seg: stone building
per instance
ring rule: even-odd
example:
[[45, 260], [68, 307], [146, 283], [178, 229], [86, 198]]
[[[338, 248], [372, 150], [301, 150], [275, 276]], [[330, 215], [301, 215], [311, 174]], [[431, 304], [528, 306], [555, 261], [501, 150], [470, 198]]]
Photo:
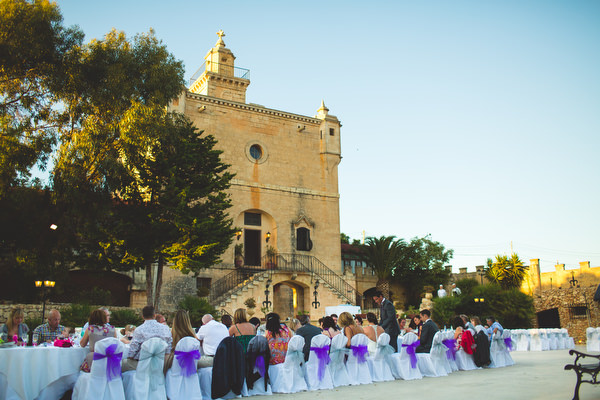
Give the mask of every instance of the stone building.
[[326, 306], [348, 303], [360, 304], [362, 295], [356, 291], [352, 278], [343, 273], [341, 262], [338, 177], [338, 165], [341, 161], [340, 122], [321, 101], [315, 116], [305, 116], [246, 102], [246, 91], [250, 83], [248, 70], [236, 66], [234, 53], [226, 47], [221, 30], [217, 43], [206, 54], [204, 64], [192, 79], [190, 87], [171, 103], [170, 110], [186, 114], [199, 129], [217, 139], [217, 148], [223, 151], [221, 157], [235, 175], [229, 193], [232, 203], [229, 213], [238, 229], [231, 246], [222, 256], [223, 262], [193, 278], [181, 275], [178, 271], [164, 269], [161, 308], [172, 308], [184, 294], [195, 294], [198, 287], [210, 288], [209, 301], [220, 310], [232, 313], [249, 298], [254, 298], [257, 304], [256, 315], [261, 316], [266, 309], [259, 311], [264, 306], [279, 313], [284, 318], [308, 312], [315, 317], [323, 315]]

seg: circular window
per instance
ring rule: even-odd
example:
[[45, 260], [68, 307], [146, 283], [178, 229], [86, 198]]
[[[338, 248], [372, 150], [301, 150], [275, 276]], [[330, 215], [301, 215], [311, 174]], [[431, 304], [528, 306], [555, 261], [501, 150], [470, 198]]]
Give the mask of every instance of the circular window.
[[259, 160], [262, 156], [263, 153], [261, 147], [258, 145], [255, 144], [251, 146], [249, 150], [251, 157], [255, 160]]

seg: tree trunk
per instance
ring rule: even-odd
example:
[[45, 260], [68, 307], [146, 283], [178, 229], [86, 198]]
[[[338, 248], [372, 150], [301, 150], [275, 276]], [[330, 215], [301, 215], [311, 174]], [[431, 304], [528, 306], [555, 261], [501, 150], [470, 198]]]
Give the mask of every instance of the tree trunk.
[[391, 300], [389, 296], [389, 280], [379, 279], [376, 284], [376, 289], [382, 292], [383, 296], [387, 299], [391, 301]]
[[160, 309], [160, 294], [161, 294], [163, 270], [164, 259], [161, 254], [159, 257], [157, 271], [157, 280], [154, 306], [157, 311]]
[[146, 266], [146, 283], [147, 305], [152, 305], [153, 303], [153, 288], [152, 271], [152, 267], [151, 263]]

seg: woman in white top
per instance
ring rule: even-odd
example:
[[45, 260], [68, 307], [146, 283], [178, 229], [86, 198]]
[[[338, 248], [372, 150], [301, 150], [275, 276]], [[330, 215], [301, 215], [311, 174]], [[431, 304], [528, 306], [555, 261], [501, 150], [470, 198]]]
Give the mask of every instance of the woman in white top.
[[364, 332], [366, 336], [367, 336], [369, 340], [368, 345], [368, 350], [370, 355], [372, 356], [376, 353], [377, 347], [377, 340], [380, 335], [384, 333], [384, 329], [380, 326], [377, 325], [377, 319], [374, 313], [367, 313], [366, 317], [368, 322], [368, 326], [364, 328]]

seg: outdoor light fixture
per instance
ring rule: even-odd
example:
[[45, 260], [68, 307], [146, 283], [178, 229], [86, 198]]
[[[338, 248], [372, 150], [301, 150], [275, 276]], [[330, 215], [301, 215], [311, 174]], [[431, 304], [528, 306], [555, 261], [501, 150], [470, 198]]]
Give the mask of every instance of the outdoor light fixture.
[[486, 300], [483, 297], [481, 298], [474, 298], [474, 302], [477, 303], [482, 303]]
[[56, 281], [46, 280], [44, 281], [35, 281], [35, 286], [39, 288], [41, 287], [42, 289], [42, 299], [43, 303], [42, 318], [42, 325], [44, 322], [45, 314], [46, 292], [46, 288], [54, 288]]
[[578, 279], [577, 281], [574, 277], [574, 271], [571, 271], [572, 279], [568, 281], [570, 282], [568, 283], [570, 283], [572, 287], [576, 287], [578, 283]]
[[272, 303], [273, 302], [269, 301], [269, 292], [270, 294], [269, 288], [272, 282], [271, 278], [270, 280], [269, 278], [266, 283], [266, 289], [264, 292], [266, 299], [262, 304], [268, 310], [270, 307]]
[[312, 304], [316, 310], [320, 305], [320, 302], [318, 302], [318, 297], [317, 299], [318, 294], [317, 290], [319, 285], [319, 281], [318, 278], [315, 282], [313, 296], [314, 294], [315, 299], [312, 303]]
[[266, 238], [266, 242], [268, 243], [271, 237], [271, 233], [269, 232], [267, 232], [265, 236]]
[[50, 227], [50, 229], [55, 230], [59, 227], [55, 224], [51, 224]]
[[240, 240], [241, 237], [243, 233], [243, 232], [241, 229], [235, 232], [236, 238], [238, 240]]

